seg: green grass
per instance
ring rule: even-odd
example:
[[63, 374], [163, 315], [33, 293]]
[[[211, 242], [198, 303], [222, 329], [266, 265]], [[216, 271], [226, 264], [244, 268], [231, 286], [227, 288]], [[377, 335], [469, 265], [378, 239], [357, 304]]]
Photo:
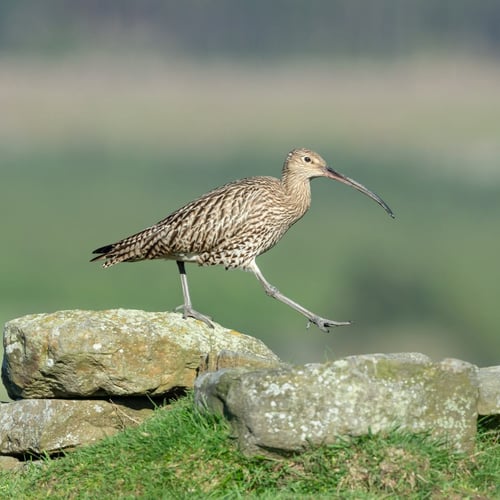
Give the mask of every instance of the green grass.
[[368, 436], [327, 446], [285, 459], [247, 458], [239, 452], [226, 424], [218, 417], [202, 415], [193, 410], [192, 397], [188, 396], [167, 407], [156, 410], [154, 416], [136, 429], [129, 429], [98, 444], [78, 450], [58, 459], [45, 459], [41, 465], [28, 464], [22, 472], [0, 472], [0, 497], [5, 498], [40, 499], [45, 498], [246, 498], [250, 497], [267, 498], [424, 498], [449, 496], [453, 498], [476, 497], [492, 498], [500, 495], [500, 450], [499, 433], [481, 427], [475, 452], [470, 455], [450, 453], [424, 436], [394, 432], [384, 436]]

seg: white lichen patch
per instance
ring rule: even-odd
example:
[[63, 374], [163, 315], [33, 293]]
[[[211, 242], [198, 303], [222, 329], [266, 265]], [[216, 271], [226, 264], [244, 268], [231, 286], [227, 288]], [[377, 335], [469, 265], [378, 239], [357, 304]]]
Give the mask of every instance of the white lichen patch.
[[5, 353], [8, 354], [12, 354], [16, 352], [17, 351], [22, 351], [22, 344], [19, 342], [14, 342], [10, 343], [6, 343], [8, 344], [5, 346]]
[[104, 412], [104, 407], [103, 409], [102, 405], [96, 404], [93, 407], [93, 408], [96, 413], [100, 413]]
[[283, 384], [280, 384], [272, 382], [268, 386], [262, 393], [266, 396], [275, 396], [282, 395], [288, 391], [292, 391], [296, 388], [295, 387], [294, 385], [288, 382], [284, 382]]

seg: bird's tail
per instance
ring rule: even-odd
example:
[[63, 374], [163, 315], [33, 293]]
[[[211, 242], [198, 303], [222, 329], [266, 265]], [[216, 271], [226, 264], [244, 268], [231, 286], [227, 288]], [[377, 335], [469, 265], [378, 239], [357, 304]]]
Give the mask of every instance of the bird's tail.
[[[103, 259], [110, 259], [112, 254], [114, 253], [113, 251], [116, 244], [110, 244], [96, 249], [91, 253], [96, 254], [100, 254], [91, 259], [90, 262], [92, 262]], [[116, 262], [111, 262], [111, 260], [107, 260], [103, 265], [103, 267], [107, 267], [112, 265]]]
[[121, 262], [131, 262], [145, 259], [144, 248], [142, 244], [147, 237], [150, 231], [146, 230], [126, 238], [115, 243], [106, 245], [96, 249], [91, 253], [96, 254], [100, 254], [90, 260], [92, 262], [103, 259], [104, 259], [103, 267], [108, 267]]

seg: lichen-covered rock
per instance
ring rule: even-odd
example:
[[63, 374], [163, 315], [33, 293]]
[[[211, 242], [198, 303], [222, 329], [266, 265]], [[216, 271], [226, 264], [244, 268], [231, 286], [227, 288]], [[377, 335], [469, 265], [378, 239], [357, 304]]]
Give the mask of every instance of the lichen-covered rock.
[[102, 400], [85, 400], [31, 399], [8, 403], [0, 404], [0, 454], [5, 455], [20, 456], [59, 452], [65, 450], [70, 450], [82, 445], [93, 443], [128, 427], [137, 425], [153, 413], [152, 405], [146, 405], [138, 401], [135, 408], [128, 405], [117, 404]]
[[2, 368], [3, 381], [11, 398], [72, 398], [79, 397], [143, 395], [161, 395], [176, 387], [192, 388], [198, 370], [207, 363], [207, 357], [216, 360], [221, 352], [229, 351], [239, 353], [232, 361], [237, 358], [245, 365], [245, 357], [273, 365], [280, 361], [260, 340], [217, 325], [212, 329], [202, 322], [192, 319], [184, 320], [180, 314], [118, 309], [120, 310], [92, 311], [73, 310], [24, 316], [6, 323], [4, 330], [4, 360]]
[[478, 412], [481, 415], [500, 415], [500, 366], [493, 366], [479, 369], [479, 389]]
[[407, 354], [354, 356], [329, 363], [261, 370], [231, 369], [201, 375], [195, 385], [195, 397], [197, 405], [225, 415], [231, 422], [238, 437], [241, 449], [247, 454], [283, 454], [300, 451], [310, 446], [332, 443], [340, 436], [354, 436], [389, 431], [397, 427], [412, 432], [429, 432], [458, 450], [469, 450], [473, 447], [476, 430], [478, 389], [477, 370], [475, 366], [461, 361], [448, 359], [436, 364], [423, 354]]

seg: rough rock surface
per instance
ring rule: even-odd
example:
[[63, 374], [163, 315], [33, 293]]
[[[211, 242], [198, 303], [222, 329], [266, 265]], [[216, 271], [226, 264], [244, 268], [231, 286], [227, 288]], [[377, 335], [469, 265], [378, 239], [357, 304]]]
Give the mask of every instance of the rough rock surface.
[[85, 400], [31, 399], [9, 403], [0, 404], [0, 454], [13, 456], [36, 455], [58, 452], [98, 441], [128, 427], [137, 425], [153, 413], [152, 407], [139, 402], [135, 408], [127, 405], [117, 404], [102, 400]]
[[261, 362], [261, 366], [273, 366], [279, 364], [279, 359], [259, 340], [217, 325], [212, 329], [202, 322], [191, 319], [184, 320], [180, 314], [118, 309], [120, 310], [94, 311], [73, 310], [24, 316], [6, 323], [4, 331], [4, 358], [1, 376], [11, 398], [63, 398], [138, 395], [161, 395], [176, 387], [191, 388], [199, 370], [220, 358], [222, 352], [239, 353], [231, 357], [231, 363], [245, 364], [248, 359]]
[[436, 364], [423, 354], [406, 354], [353, 356], [330, 363], [262, 370], [230, 369], [201, 375], [194, 386], [197, 406], [221, 413], [230, 420], [238, 437], [240, 447], [246, 454], [283, 454], [300, 451], [310, 446], [332, 443], [340, 436], [355, 436], [392, 430], [396, 427], [413, 432], [429, 432], [458, 450], [469, 450], [473, 447], [476, 431], [478, 390], [477, 367], [462, 361], [449, 359]]
[[478, 414], [482, 415], [500, 415], [500, 366], [493, 366], [491, 367], [481, 368], [478, 373], [480, 386], [479, 387]]
[[0, 470], [18, 471], [22, 469], [22, 467], [23, 463], [15, 457], [9, 456], [3, 455], [5, 456], [0, 456]]

